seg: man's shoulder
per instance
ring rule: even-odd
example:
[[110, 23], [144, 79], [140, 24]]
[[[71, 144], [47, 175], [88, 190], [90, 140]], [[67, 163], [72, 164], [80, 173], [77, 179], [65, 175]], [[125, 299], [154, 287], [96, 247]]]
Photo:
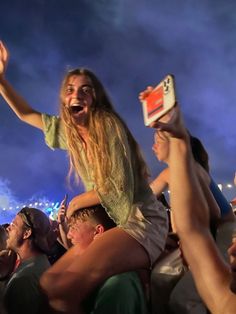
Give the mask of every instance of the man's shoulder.
[[146, 302], [140, 281], [139, 276], [134, 272], [128, 272], [115, 275], [107, 279], [99, 289], [96, 294], [93, 301], [90, 305], [91, 309], [90, 309], [89, 313], [97, 314], [106, 313], [119, 313], [130, 314], [132, 313], [141, 314], [147, 313], [147, 307]]
[[141, 283], [139, 278], [136, 272], [125, 272], [127, 273], [123, 273], [112, 276], [105, 281], [99, 290], [100, 293], [106, 291], [104, 290], [108, 290], [110, 294], [111, 293], [120, 291], [120, 293], [124, 294], [128, 292], [131, 293], [132, 289], [141, 288]]
[[47, 270], [50, 266], [49, 262], [46, 256], [42, 254], [37, 256], [33, 258], [31, 258], [23, 262], [16, 270], [13, 274], [8, 282], [7, 286], [9, 286], [13, 284], [14, 283], [18, 282], [19, 285], [24, 284], [30, 283], [30, 281], [38, 281], [43, 272]]

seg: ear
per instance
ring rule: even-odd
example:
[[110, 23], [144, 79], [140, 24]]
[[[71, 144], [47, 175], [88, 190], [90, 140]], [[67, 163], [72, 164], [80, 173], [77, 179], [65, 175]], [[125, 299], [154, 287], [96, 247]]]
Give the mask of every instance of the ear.
[[99, 225], [96, 225], [94, 233], [94, 238], [104, 233], [105, 231], [104, 226], [101, 224], [97, 224]]
[[23, 235], [23, 239], [28, 239], [32, 234], [32, 230], [30, 229], [28, 229], [24, 231]]

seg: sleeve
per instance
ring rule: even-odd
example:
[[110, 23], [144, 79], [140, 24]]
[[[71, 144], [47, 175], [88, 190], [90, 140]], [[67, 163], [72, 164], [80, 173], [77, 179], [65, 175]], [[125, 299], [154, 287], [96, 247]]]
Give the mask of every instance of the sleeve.
[[45, 142], [51, 149], [57, 148], [65, 150], [67, 149], [66, 138], [64, 129], [60, 118], [57, 116], [50, 115], [46, 114], [42, 114], [43, 128], [43, 130], [45, 138]]
[[110, 145], [110, 155], [112, 168], [111, 171], [110, 176], [106, 178], [104, 184], [107, 192], [103, 192], [102, 187], [97, 187], [95, 188], [97, 192], [100, 199], [102, 205], [106, 210], [109, 216], [115, 221], [117, 225], [123, 225], [127, 220], [131, 212], [133, 207], [134, 193], [134, 179], [130, 148], [128, 142], [127, 136], [123, 128], [116, 128], [110, 126], [107, 131]]
[[90, 314], [95, 314], [110, 313], [117, 314], [115, 313], [129, 314], [134, 313], [139, 314], [143, 314], [147, 313], [145, 301], [141, 286], [138, 278], [129, 273], [124, 273], [108, 278], [100, 289], [95, 300], [94, 307]]

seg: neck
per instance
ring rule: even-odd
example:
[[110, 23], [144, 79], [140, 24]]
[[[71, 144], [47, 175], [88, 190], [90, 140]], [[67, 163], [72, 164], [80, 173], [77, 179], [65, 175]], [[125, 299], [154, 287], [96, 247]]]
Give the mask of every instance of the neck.
[[78, 124], [77, 129], [80, 135], [83, 139], [85, 142], [88, 137], [88, 131], [87, 127], [79, 125]]
[[37, 250], [33, 249], [29, 244], [24, 244], [18, 249], [17, 254], [19, 255], [21, 262], [22, 262], [29, 259], [41, 254], [42, 253]]

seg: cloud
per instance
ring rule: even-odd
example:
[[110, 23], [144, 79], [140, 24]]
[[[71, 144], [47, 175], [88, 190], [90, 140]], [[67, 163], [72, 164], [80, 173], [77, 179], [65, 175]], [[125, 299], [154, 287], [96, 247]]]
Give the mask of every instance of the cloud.
[[[235, 142], [236, 137], [235, 122], [235, 111], [236, 95], [235, 88], [236, 66], [235, 62], [236, 46], [234, 38], [235, 30], [235, 17], [236, 3], [229, 1], [223, 2], [219, 0], [214, 1], [214, 7], [211, 0], [201, 1], [170, 0], [162, 1], [143, 1], [129, 0], [129, 8], [124, 0], [98, 1], [86, 0], [57, 1], [35, 0], [30, 2], [14, 0], [1, 4], [2, 16], [0, 22], [0, 36], [8, 45], [11, 55], [7, 77], [19, 91], [37, 110], [52, 113], [58, 113], [58, 93], [61, 80], [67, 68], [85, 66], [94, 70], [101, 79], [110, 94], [117, 110], [124, 118], [143, 150], [154, 177], [164, 167], [156, 161], [151, 149], [153, 140], [152, 131], [144, 127], [141, 108], [138, 98], [138, 93], [150, 84], [156, 85], [168, 72], [175, 74], [177, 94], [187, 125], [193, 134], [202, 139], [210, 155], [212, 174], [219, 181], [232, 181], [232, 175], [235, 170]], [[65, 181], [68, 165], [65, 154], [57, 151], [52, 152], [45, 146], [42, 135], [37, 131], [19, 121], [0, 98], [0, 147], [1, 151], [0, 172], [3, 179], [8, 179], [16, 197], [20, 199], [28, 199], [39, 192], [50, 198], [61, 199], [67, 189]], [[74, 188], [73, 192], [69, 192], [71, 197], [81, 190]]]

